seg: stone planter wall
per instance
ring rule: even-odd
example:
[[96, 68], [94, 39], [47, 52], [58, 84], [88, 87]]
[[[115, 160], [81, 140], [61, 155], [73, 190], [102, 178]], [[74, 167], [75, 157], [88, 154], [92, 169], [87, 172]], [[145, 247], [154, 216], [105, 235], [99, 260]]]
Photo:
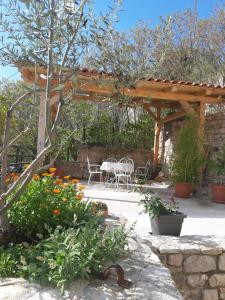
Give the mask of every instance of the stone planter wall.
[[170, 271], [173, 279], [178, 289], [186, 300], [225, 300], [225, 244], [223, 240], [219, 241], [214, 238], [204, 237], [183, 237], [179, 238], [158, 236], [160, 237], [151, 237], [152, 248], [153, 252], [158, 255], [161, 261]]

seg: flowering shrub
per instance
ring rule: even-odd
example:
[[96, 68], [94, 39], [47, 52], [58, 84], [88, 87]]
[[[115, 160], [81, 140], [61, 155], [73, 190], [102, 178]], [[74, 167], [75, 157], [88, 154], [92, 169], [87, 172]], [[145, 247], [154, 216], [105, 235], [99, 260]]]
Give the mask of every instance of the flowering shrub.
[[10, 223], [11, 223], [28, 235], [32, 235], [36, 233], [42, 234], [46, 232], [47, 228], [54, 228], [59, 225], [67, 228], [73, 226], [86, 222], [95, 216], [96, 217], [92, 209], [92, 205], [86, 201], [83, 200], [83, 192], [84, 186], [80, 186], [77, 179], [69, 180], [68, 176], [65, 178], [67, 182], [63, 182], [63, 180], [54, 177], [53, 168], [49, 170], [52, 173], [44, 173], [42, 176], [34, 175], [32, 180], [21, 196], [18, 202], [10, 209], [9, 214]]
[[22, 277], [31, 280], [40, 281], [40, 283], [50, 283], [58, 287], [63, 292], [65, 285], [67, 285], [73, 280], [77, 278], [88, 278], [100, 271], [106, 264], [114, 262], [120, 257], [126, 253], [127, 239], [127, 234], [123, 228], [107, 229], [103, 232], [102, 227], [97, 226], [92, 220], [86, 223], [83, 227], [78, 229], [70, 228], [66, 230], [62, 228], [58, 227], [45, 239], [41, 240], [38, 244], [31, 246], [25, 243], [15, 245], [11, 245], [6, 249], [0, 246], [0, 277]]

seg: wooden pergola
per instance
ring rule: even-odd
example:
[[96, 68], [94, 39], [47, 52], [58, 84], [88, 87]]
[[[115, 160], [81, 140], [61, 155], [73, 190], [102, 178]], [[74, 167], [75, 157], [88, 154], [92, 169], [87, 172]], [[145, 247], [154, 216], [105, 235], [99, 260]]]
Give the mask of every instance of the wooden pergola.
[[[137, 81], [132, 87], [127, 87], [123, 86], [118, 89], [114, 86], [118, 80], [110, 74], [102, 72], [92, 71], [85, 69], [76, 71], [75, 74], [71, 74], [71, 70], [68, 69], [63, 75], [63, 95], [71, 94], [71, 98], [75, 101], [105, 102], [110, 101], [119, 93], [130, 98], [128, 105], [133, 106], [143, 106], [154, 120], [155, 124], [154, 151], [153, 166], [156, 167], [159, 161], [160, 133], [165, 123], [175, 120], [188, 114], [195, 114], [199, 119], [199, 134], [202, 139], [204, 136], [205, 110], [206, 104], [225, 104], [225, 87], [208, 84], [204, 84], [180, 81], [174, 81], [150, 78]], [[35, 83], [40, 87], [45, 87], [46, 83], [46, 67], [38, 67], [36, 71], [36, 77], [34, 66], [30, 64], [18, 63], [17, 66], [21, 74], [23, 80], [28, 83]], [[52, 117], [54, 118], [60, 93], [56, 90], [52, 92], [51, 105]], [[52, 76], [52, 83], [53, 87], [58, 87], [58, 74], [57, 70]], [[39, 146], [43, 145], [45, 138], [43, 131], [39, 130]], [[163, 117], [162, 109], [172, 109], [173, 113]], [[39, 126], [43, 128], [43, 122], [40, 115], [39, 122]]]

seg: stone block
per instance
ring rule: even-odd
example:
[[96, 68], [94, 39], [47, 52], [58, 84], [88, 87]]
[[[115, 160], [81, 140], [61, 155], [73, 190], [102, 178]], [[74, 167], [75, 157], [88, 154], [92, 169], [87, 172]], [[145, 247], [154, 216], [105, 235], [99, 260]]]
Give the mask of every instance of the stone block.
[[169, 255], [168, 258], [168, 265], [173, 266], [181, 266], [183, 259], [183, 255], [179, 254], [171, 254], [173, 255]]
[[220, 247], [209, 247], [202, 245], [201, 244], [200, 249], [201, 253], [204, 254], [213, 255], [217, 255], [222, 253], [222, 248]]
[[191, 275], [187, 276], [187, 282], [188, 286], [192, 287], [193, 288], [201, 287], [205, 286], [206, 283], [208, 279], [208, 276], [205, 274], [197, 274], [195, 275]]
[[175, 283], [177, 288], [179, 289], [182, 288], [186, 288], [186, 276], [181, 272], [177, 273], [175, 273], [173, 274], [172, 272], [171, 276]]
[[225, 271], [225, 253], [223, 253], [223, 254], [219, 256], [218, 264], [219, 268], [219, 270], [224, 271]]
[[221, 300], [225, 300], [225, 288], [220, 288], [219, 290], [220, 298]]
[[199, 254], [200, 252], [200, 246], [196, 244], [187, 243], [185, 244], [181, 244], [180, 247], [182, 254]]
[[205, 289], [204, 291], [203, 289], [202, 296], [202, 300], [219, 300], [218, 293], [219, 292], [215, 289]]
[[212, 275], [209, 279], [209, 283], [210, 287], [212, 287], [225, 286], [225, 274], [216, 274]]
[[184, 271], [187, 273], [198, 273], [211, 271], [216, 269], [216, 265], [215, 258], [207, 255], [191, 255], [184, 260]]

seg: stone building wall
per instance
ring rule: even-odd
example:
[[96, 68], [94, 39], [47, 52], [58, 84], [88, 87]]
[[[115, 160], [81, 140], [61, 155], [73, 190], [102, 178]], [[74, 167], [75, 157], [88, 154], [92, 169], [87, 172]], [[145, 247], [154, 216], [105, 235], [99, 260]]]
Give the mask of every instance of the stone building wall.
[[163, 264], [170, 270], [171, 276], [180, 292], [185, 300], [225, 300], [225, 245], [223, 240], [219, 241], [212, 238], [196, 237], [189, 236], [177, 238], [173, 237], [151, 237], [152, 251], [157, 254]]
[[[216, 114], [206, 115], [205, 128], [205, 144], [209, 152], [209, 159], [213, 159], [220, 149], [225, 142], [225, 113], [218, 113]], [[164, 167], [164, 173], [168, 174], [168, 163], [170, 159], [179, 129], [184, 125], [185, 120], [182, 119], [177, 121], [167, 123], [164, 128], [162, 139], [162, 160]], [[221, 178], [217, 178], [213, 172], [208, 167], [204, 172], [203, 184], [207, 185], [212, 183], [219, 182]], [[223, 181], [225, 178], [222, 178]]]
[[59, 161], [56, 164], [57, 169], [62, 171], [64, 174], [73, 176], [81, 179], [88, 178], [87, 160], [87, 156], [89, 157], [90, 163], [95, 164], [101, 164], [105, 160], [110, 157], [114, 157], [118, 160], [126, 156], [128, 156], [134, 160], [135, 166], [145, 166], [147, 160], [152, 160], [152, 150], [138, 149], [133, 150], [131, 149], [119, 149], [109, 148], [98, 146], [82, 146], [79, 151], [77, 160], [75, 162]]

